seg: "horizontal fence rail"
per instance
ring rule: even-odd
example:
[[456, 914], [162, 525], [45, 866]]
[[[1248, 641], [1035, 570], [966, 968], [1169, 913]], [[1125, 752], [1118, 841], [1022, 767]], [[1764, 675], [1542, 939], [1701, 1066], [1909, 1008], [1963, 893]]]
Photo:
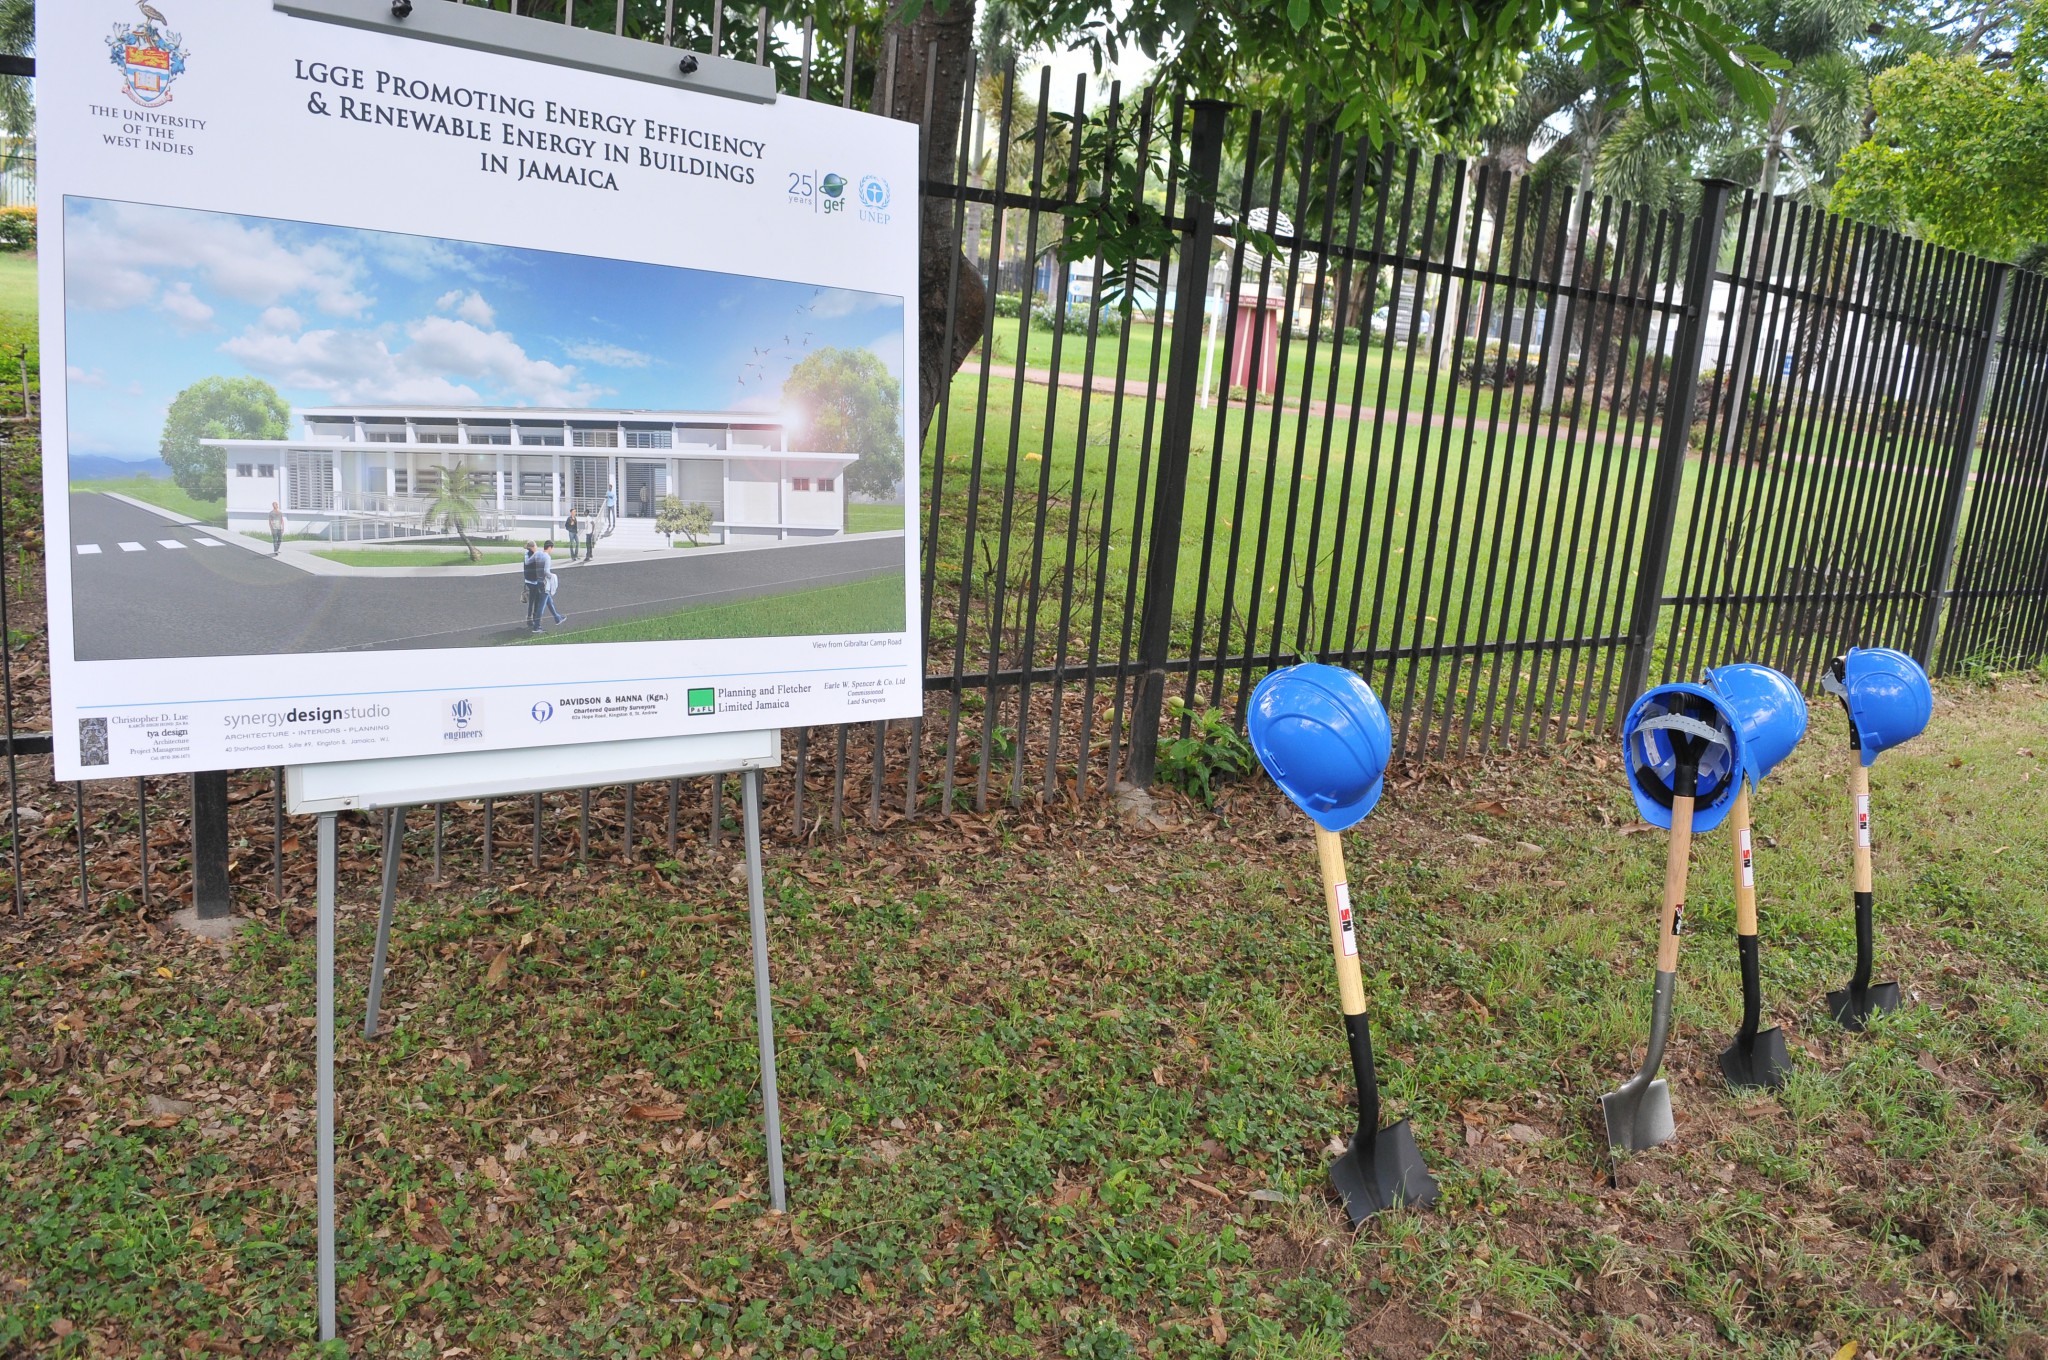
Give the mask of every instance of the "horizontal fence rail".
[[[1269, 669], [1313, 658], [1358, 669], [1387, 703], [1400, 759], [1435, 759], [1605, 735], [1640, 683], [1742, 658], [1780, 666], [1806, 685], [1846, 645], [1898, 645], [1940, 669], [2033, 663], [2048, 645], [2048, 282], [1795, 203], [1708, 183], [1673, 207], [1617, 201], [1574, 184], [1154, 89], [1090, 88], [966, 65], [960, 98], [930, 27], [859, 28], [665, 0], [497, 0], [496, 9], [773, 66], [781, 92], [925, 123], [922, 509], [924, 717], [794, 731], [767, 785], [773, 826], [792, 843], [922, 815], [1098, 795], [1128, 783], [1197, 784], [1186, 748], [1228, 744], [1251, 688]], [[273, 770], [233, 774], [227, 797], [234, 845], [194, 846], [184, 778], [56, 787], [49, 784], [47, 664], [37, 596], [39, 469], [19, 436], [5, 451], [0, 597], [11, 782], [8, 858], [15, 904], [60, 872], [84, 904], [155, 904], [188, 898], [197, 857], [218, 856], [243, 901], [295, 901], [312, 870]], [[725, 780], [701, 779], [427, 807], [405, 822], [404, 851], [431, 878], [504, 878], [601, 854], [653, 871], [732, 832], [737, 803]], [[0, 393], [32, 415], [33, 374], [25, 362]], [[33, 158], [17, 158], [0, 185], [33, 184]], [[384, 823], [365, 816], [351, 834], [374, 844]]]

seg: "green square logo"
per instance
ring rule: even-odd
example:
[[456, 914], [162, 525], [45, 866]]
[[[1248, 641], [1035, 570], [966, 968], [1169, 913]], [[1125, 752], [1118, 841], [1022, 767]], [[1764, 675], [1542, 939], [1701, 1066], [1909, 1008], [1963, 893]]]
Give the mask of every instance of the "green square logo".
[[706, 687], [689, 689], [686, 696], [687, 702], [687, 712], [689, 716], [707, 715], [716, 714], [715, 688]]

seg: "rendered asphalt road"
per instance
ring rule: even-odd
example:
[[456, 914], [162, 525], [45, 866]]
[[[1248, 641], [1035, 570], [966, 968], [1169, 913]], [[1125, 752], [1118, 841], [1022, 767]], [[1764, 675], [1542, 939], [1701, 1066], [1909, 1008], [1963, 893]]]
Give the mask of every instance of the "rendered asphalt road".
[[[524, 590], [516, 573], [387, 579], [311, 575], [231, 543], [206, 548], [199, 540], [225, 541], [227, 531], [173, 522], [101, 494], [74, 492], [70, 498], [72, 543], [101, 549], [72, 556], [74, 625], [80, 661], [488, 646], [526, 639]], [[683, 607], [861, 580], [903, 568], [903, 543], [890, 538], [823, 542], [730, 553], [605, 562], [586, 565], [555, 559], [560, 588], [555, 602], [572, 627], [670, 613]]]

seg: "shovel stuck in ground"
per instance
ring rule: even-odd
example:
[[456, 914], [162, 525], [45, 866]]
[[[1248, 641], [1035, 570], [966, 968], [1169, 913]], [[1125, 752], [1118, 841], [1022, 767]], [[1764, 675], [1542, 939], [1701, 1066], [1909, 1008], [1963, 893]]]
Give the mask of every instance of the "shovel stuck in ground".
[[1332, 1163], [1328, 1174], [1354, 1228], [1375, 1213], [1401, 1205], [1427, 1206], [1437, 1199], [1438, 1187], [1424, 1165], [1409, 1122], [1404, 1119], [1384, 1128], [1379, 1127], [1380, 1103], [1340, 836], [1319, 828], [1316, 837], [1358, 1107], [1356, 1128], [1347, 1150]]
[[1657, 687], [1638, 700], [1624, 726], [1625, 753], [1637, 802], [1648, 820], [1670, 830], [1648, 1046], [1639, 1073], [1621, 1088], [1601, 1097], [1610, 1148], [1616, 1152], [1636, 1152], [1662, 1144], [1676, 1133], [1668, 1084], [1657, 1077], [1669, 1035], [1692, 836], [1695, 830], [1709, 830], [1726, 817], [1742, 772], [1740, 731], [1715, 695], [1699, 685], [1677, 684]]
[[1743, 993], [1742, 1021], [1734, 1040], [1720, 1057], [1721, 1070], [1731, 1086], [1738, 1089], [1775, 1088], [1782, 1084], [1792, 1067], [1783, 1032], [1776, 1027], [1759, 1029], [1762, 1008], [1754, 856], [1750, 817], [1750, 793], [1805, 736], [1809, 716], [1803, 695], [1788, 676], [1758, 663], [1735, 663], [1708, 670], [1703, 680], [1721, 698], [1741, 729], [1743, 757], [1742, 781], [1730, 812], [1736, 867], [1737, 938]]
[[1743, 993], [1742, 1022], [1733, 1042], [1721, 1054], [1720, 1065], [1727, 1082], [1737, 1089], [1775, 1088], [1782, 1085], [1792, 1066], [1782, 1030], [1775, 1026], [1760, 1030], [1761, 1004], [1760, 962], [1748, 789], [1738, 793], [1730, 819], [1736, 848], [1737, 876], [1736, 881], [1737, 937]]
[[1339, 668], [1308, 663], [1270, 673], [1255, 689], [1247, 716], [1248, 736], [1263, 766], [1281, 789], [1317, 825], [1316, 840], [1342, 1008], [1357, 1093], [1358, 1119], [1349, 1147], [1331, 1164], [1330, 1179], [1354, 1228], [1373, 1214], [1401, 1205], [1419, 1207], [1434, 1203], [1438, 1188], [1425, 1167], [1412, 1130], [1406, 1119], [1380, 1129], [1380, 1102], [1340, 833], [1361, 821], [1376, 804], [1384, 788], [1384, 771], [1391, 752], [1391, 729], [1379, 700], [1357, 675]]
[[1910, 656], [1889, 648], [1855, 648], [1832, 662], [1822, 679], [1823, 688], [1840, 699], [1850, 721], [1852, 743], [1860, 756], [1849, 774], [1854, 836], [1854, 899], [1857, 958], [1849, 986], [1826, 994], [1829, 1014], [1849, 1031], [1863, 1031], [1873, 1017], [1900, 1009], [1901, 995], [1898, 982], [1872, 983], [1874, 940], [1870, 805], [1868, 770], [1880, 752], [1920, 734], [1932, 716], [1932, 691], [1924, 671]]

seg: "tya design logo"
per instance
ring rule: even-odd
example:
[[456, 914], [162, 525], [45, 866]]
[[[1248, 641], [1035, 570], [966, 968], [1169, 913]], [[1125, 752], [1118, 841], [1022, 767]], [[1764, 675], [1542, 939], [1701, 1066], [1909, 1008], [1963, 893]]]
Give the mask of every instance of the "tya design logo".
[[171, 102], [170, 84], [185, 71], [187, 53], [180, 36], [167, 30], [165, 16], [145, 0], [136, 0], [143, 20], [139, 23], [118, 22], [107, 41], [112, 64], [122, 73], [126, 96], [143, 108], [155, 108]]

